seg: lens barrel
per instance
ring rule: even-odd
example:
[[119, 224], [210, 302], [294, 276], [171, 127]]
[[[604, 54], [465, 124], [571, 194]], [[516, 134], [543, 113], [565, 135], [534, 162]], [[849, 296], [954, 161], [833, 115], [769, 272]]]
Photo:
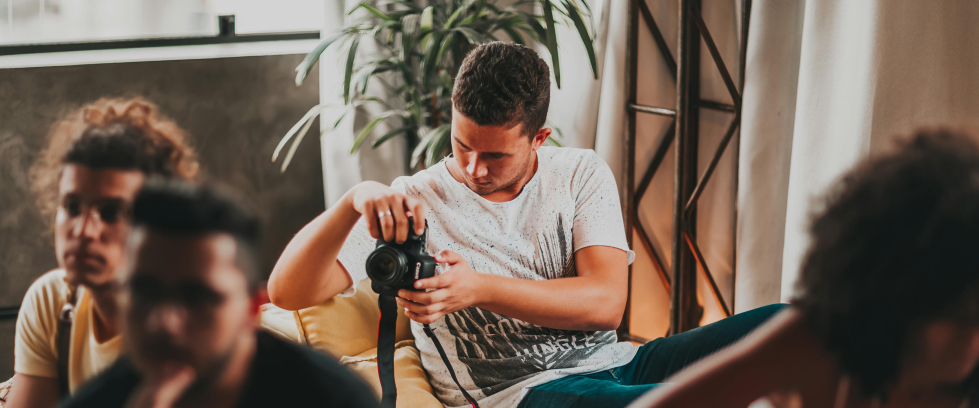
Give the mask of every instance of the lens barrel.
[[392, 284], [401, 280], [407, 270], [407, 257], [400, 250], [387, 246], [381, 246], [371, 253], [367, 261], [367, 275], [376, 283], [387, 285]]

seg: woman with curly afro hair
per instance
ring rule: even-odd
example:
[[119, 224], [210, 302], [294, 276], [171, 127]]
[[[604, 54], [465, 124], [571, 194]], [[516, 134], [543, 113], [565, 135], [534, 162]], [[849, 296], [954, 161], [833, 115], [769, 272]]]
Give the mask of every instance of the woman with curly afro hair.
[[172, 177], [187, 180], [195, 179], [198, 169], [195, 153], [187, 144], [186, 132], [170, 120], [161, 116], [157, 106], [145, 100], [137, 99], [101, 99], [70, 112], [51, 127], [45, 148], [31, 170], [32, 183], [43, 213], [52, 220], [55, 249], [59, 268], [42, 275], [30, 287], [21, 306], [16, 326], [15, 349], [15, 376], [11, 381], [5, 408], [51, 407], [115, 360], [121, 349], [115, 290], [116, 271], [124, 264], [124, 245], [129, 229], [129, 207], [146, 177]]
[[979, 359], [979, 148], [973, 135], [945, 130], [928, 130], [900, 141], [892, 152], [866, 160], [851, 171], [833, 188], [810, 227], [811, 242], [791, 306], [737, 345], [704, 360], [669, 380], [673, 385], [654, 391], [637, 401], [636, 407], [745, 407], [762, 396], [785, 408], [968, 407], [977, 403], [977, 363]]

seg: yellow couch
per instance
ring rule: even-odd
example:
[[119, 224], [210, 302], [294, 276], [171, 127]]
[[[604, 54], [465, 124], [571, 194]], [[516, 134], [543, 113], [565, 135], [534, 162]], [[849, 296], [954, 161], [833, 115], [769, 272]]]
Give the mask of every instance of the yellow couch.
[[[279, 335], [309, 346], [333, 356], [364, 379], [380, 398], [381, 390], [377, 369], [376, 354], [379, 314], [377, 306], [377, 295], [371, 290], [369, 281], [364, 281], [358, 287], [357, 293], [351, 297], [336, 297], [313, 307], [293, 312], [286, 311], [269, 304], [263, 306], [261, 314], [261, 326]], [[415, 347], [408, 320], [400, 307], [396, 331], [395, 360], [395, 377], [398, 391], [397, 408], [442, 408], [441, 404], [434, 396], [426, 374], [422, 367], [419, 353]]]

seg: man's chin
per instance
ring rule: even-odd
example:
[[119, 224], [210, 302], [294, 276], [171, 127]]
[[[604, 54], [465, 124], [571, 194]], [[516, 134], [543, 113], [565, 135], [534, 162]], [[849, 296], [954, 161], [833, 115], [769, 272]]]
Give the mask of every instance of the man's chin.
[[66, 275], [65, 280], [72, 285], [82, 285], [93, 289], [103, 287], [111, 284], [114, 278], [111, 273], [104, 268], [96, 268], [85, 265], [67, 265], [65, 268]]
[[491, 194], [499, 190], [496, 186], [489, 184], [480, 184], [469, 182], [468, 185], [470, 189], [474, 192], [479, 195], [486, 195]]

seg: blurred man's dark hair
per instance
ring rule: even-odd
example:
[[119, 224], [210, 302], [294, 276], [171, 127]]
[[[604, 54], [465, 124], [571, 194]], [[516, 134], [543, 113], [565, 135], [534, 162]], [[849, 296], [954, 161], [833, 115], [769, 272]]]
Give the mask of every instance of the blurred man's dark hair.
[[804, 312], [810, 327], [826, 348], [838, 354], [843, 370], [857, 379], [866, 395], [874, 395], [892, 385], [901, 375], [904, 354], [912, 346], [908, 343], [923, 323], [941, 318], [979, 324], [979, 204], [979, 147], [969, 135], [947, 130], [923, 131], [900, 143], [895, 151], [864, 163], [846, 175], [828, 198], [824, 209], [811, 223], [812, 245], [802, 266], [797, 295], [792, 303]]
[[133, 207], [133, 227], [144, 227], [156, 232], [169, 235], [198, 235], [210, 233], [226, 233], [233, 237], [238, 244], [238, 266], [247, 277], [250, 289], [255, 290], [264, 279], [258, 267], [261, 242], [261, 230], [259, 220], [236, 204], [237, 200], [235, 196], [224, 188], [213, 186], [202, 187], [172, 179], [155, 178], [147, 181], [135, 199]]

